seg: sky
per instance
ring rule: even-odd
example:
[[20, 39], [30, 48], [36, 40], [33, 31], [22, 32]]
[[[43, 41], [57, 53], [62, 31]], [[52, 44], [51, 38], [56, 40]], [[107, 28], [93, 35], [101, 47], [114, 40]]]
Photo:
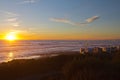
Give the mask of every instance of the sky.
[[120, 8], [120, 0], [0, 0], [0, 39], [3, 39], [4, 36], [9, 33], [12, 32], [16, 33], [19, 38], [25, 40], [95, 40], [114, 39], [120, 39]]

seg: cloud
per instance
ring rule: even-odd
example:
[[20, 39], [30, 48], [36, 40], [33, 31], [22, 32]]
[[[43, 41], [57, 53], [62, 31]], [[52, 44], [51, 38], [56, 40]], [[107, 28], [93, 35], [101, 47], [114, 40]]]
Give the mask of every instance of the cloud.
[[12, 24], [10, 25], [16, 27], [20, 26], [20, 23], [18, 22], [9, 23]]
[[100, 16], [93, 16], [93, 17], [86, 19], [85, 22], [74, 22], [68, 19], [64, 18], [50, 18], [50, 21], [63, 23], [69, 24], [77, 26], [79, 26], [91, 23], [100, 18], [98, 17]]
[[90, 23], [100, 18], [98, 17], [100, 16], [94, 16], [85, 20], [87, 21], [85, 22]]
[[23, 0], [23, 1], [19, 3], [21, 4], [25, 4], [34, 3], [38, 0]]
[[11, 19], [6, 19], [6, 23], [11, 26], [16, 27], [20, 26], [20, 23], [17, 18], [9, 18]]
[[4, 13], [6, 17], [12, 17], [17, 16], [19, 15], [12, 12], [7, 11], [3, 11], [3, 13]]
[[72, 21], [68, 19], [62, 18], [50, 18], [50, 21], [63, 23], [74, 25], [78, 25], [76, 26], [81, 25], [83, 24], [81, 23], [77, 23]]
[[62, 18], [52, 18], [49, 20], [56, 22], [69, 23], [70, 21], [68, 19]]
[[70, 24], [74, 25], [74, 23], [68, 19], [62, 18], [52, 18], [49, 20], [56, 22], [58, 22]]
[[11, 18], [6, 19], [6, 21], [11, 22], [16, 22], [17, 20], [17, 18], [15, 17]]
[[5, 11], [3, 12], [5, 16], [5, 20], [6, 24], [10, 25], [11, 26], [16, 27], [20, 26], [20, 22], [18, 14], [16, 14], [12, 12]]
[[20, 15], [13, 12], [6, 11], [0, 10], [0, 15], [4, 16], [3, 17], [3, 20], [1, 19], [3, 21], [3, 25], [7, 26], [3, 28], [7, 29], [5, 28], [10, 27], [8, 28], [10, 32], [24, 33], [26, 33], [29, 34], [27, 33], [35, 34], [35, 33], [37, 29], [38, 28], [28, 28], [28, 27], [23, 25], [22, 23], [21, 25], [22, 21], [21, 19], [20, 21]]

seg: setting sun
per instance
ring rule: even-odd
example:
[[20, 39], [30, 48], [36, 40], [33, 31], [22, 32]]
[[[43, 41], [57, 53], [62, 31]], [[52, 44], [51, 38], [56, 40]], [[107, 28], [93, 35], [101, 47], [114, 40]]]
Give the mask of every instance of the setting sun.
[[6, 40], [13, 41], [17, 39], [17, 36], [15, 32], [11, 32], [7, 34], [5, 38]]

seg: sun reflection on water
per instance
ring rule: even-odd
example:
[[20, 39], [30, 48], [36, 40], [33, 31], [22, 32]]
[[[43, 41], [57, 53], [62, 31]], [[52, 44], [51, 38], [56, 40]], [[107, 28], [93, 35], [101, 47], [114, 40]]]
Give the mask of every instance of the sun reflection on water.
[[7, 56], [6, 62], [10, 61], [14, 59], [14, 53], [13, 52], [9, 52]]

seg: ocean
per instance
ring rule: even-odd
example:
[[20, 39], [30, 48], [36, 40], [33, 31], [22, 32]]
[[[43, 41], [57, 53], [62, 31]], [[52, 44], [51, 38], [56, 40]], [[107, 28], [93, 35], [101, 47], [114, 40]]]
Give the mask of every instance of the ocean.
[[14, 59], [23, 59], [38, 58], [43, 56], [41, 55], [47, 55], [45, 54], [49, 55], [51, 53], [58, 52], [73, 51], [79, 51], [81, 47], [86, 47], [86, 46], [88, 47], [103, 46], [105, 47], [114, 46], [120, 45], [120, 40], [23, 40], [21, 41], [15, 41], [11, 42], [7, 41], [0, 41], [0, 62], [6, 62], [10, 61]]

